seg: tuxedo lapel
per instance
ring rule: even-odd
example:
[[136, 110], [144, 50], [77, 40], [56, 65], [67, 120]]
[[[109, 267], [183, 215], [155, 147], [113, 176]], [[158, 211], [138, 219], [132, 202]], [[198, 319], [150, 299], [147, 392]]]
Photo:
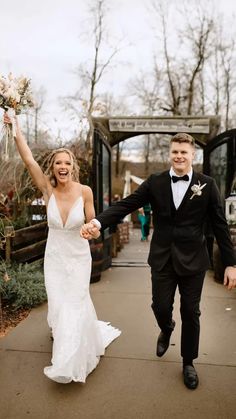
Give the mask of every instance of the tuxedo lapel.
[[164, 193], [163, 198], [164, 200], [162, 201], [166, 203], [166, 213], [169, 215], [173, 215], [173, 211], [175, 211], [175, 207], [174, 204], [172, 191], [171, 184], [171, 178], [168, 170], [168, 172], [165, 173], [165, 176], [163, 180], [163, 191]]

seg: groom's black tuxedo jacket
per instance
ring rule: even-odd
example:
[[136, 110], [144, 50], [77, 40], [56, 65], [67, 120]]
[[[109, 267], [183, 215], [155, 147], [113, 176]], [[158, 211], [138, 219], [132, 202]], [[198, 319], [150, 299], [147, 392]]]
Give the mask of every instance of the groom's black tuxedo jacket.
[[[150, 251], [148, 261], [151, 267], [158, 271], [160, 271], [171, 257], [176, 272], [181, 275], [187, 275], [205, 270], [209, 268], [209, 259], [204, 232], [205, 221], [209, 218], [217, 241], [221, 252], [223, 262], [225, 266], [229, 266], [236, 265], [236, 259], [227, 223], [225, 217], [220, 195], [215, 182], [211, 177], [194, 172], [188, 189], [179, 208], [176, 210], [174, 205], [171, 186], [171, 179], [168, 171], [161, 174], [153, 174], [139, 186], [135, 192], [115, 204], [96, 217], [104, 228], [112, 224], [117, 224], [121, 218], [128, 214], [150, 202], [153, 214], [153, 222], [154, 230], [150, 247]], [[201, 195], [196, 195], [190, 199], [193, 194], [191, 187], [198, 184], [202, 185], [206, 183]]]

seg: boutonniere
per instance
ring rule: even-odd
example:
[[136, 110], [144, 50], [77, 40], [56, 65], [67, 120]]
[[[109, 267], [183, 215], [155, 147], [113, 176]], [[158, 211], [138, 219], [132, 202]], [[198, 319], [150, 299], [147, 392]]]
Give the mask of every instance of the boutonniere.
[[198, 196], [202, 195], [202, 190], [206, 185], [208, 183], [206, 183], [202, 185], [201, 184], [199, 180], [198, 183], [199, 184], [194, 184], [191, 188], [191, 189], [193, 193], [191, 197], [190, 198], [191, 200], [194, 196]]

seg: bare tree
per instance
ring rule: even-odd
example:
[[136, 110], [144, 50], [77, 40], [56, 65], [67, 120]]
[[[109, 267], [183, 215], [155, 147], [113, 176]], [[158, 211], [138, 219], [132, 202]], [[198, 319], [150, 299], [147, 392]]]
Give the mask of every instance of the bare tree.
[[[109, 1], [105, 0], [96, 0], [90, 2], [88, 11], [91, 23], [92, 31], [92, 37], [87, 32], [87, 39], [92, 39], [92, 43], [93, 51], [91, 57], [90, 63], [83, 64], [81, 63], [75, 71], [76, 74], [80, 83], [80, 88], [75, 94], [64, 98], [63, 105], [72, 112], [79, 121], [84, 118], [87, 118], [89, 123], [89, 128], [85, 140], [87, 152], [91, 153], [91, 141], [92, 123], [91, 116], [94, 110], [96, 110], [99, 105], [98, 88], [105, 73], [111, 66], [112, 61], [117, 53], [119, 52], [119, 43], [115, 46], [108, 48], [109, 44], [106, 25], [106, 20], [108, 13], [107, 5]], [[105, 54], [105, 50], [109, 49], [109, 53]]]
[[197, 102], [201, 102], [201, 108], [203, 102], [199, 92], [203, 92], [203, 82], [202, 73], [204, 66], [212, 51], [210, 47], [212, 41], [211, 34], [213, 33], [214, 23], [210, 14], [203, 10], [203, 6], [196, 3], [195, 13], [193, 16], [192, 9], [184, 2], [181, 11], [184, 22], [177, 31], [179, 42], [176, 46], [177, 52], [171, 54], [168, 41], [170, 37], [170, 31], [168, 25], [168, 21], [169, 5], [161, 0], [153, 2], [153, 8], [155, 15], [159, 20], [160, 24], [158, 28], [158, 39], [162, 38], [164, 63], [162, 70], [163, 75], [166, 81], [161, 109], [166, 112], [170, 112], [174, 115], [180, 115], [184, 113], [189, 115], [193, 113]]
[[[138, 99], [143, 113], [150, 116], [154, 115], [155, 113], [159, 113], [159, 105], [161, 101], [159, 94], [161, 87], [161, 74], [159, 71], [158, 67], [155, 63], [154, 66], [155, 70], [154, 74], [141, 73], [137, 78], [129, 83], [130, 89], [131, 94], [135, 95]], [[143, 152], [145, 171], [145, 175], [148, 175], [148, 170], [150, 159], [150, 155], [152, 148], [153, 142], [157, 143], [156, 142], [156, 137], [150, 134], [144, 136], [143, 148]]]
[[220, 114], [223, 116], [222, 121], [222, 127], [228, 130], [231, 126], [235, 96], [235, 81], [236, 81], [233, 69], [236, 57], [235, 54], [235, 37], [233, 34], [229, 36], [225, 34], [224, 29], [227, 25], [223, 20], [220, 25], [215, 28], [214, 37], [213, 54], [207, 70], [205, 84], [208, 88], [205, 90], [207, 91], [206, 98], [208, 102], [208, 111], [217, 115]]
[[[161, 0], [156, 1], [152, 0], [152, 10], [160, 22], [160, 26], [157, 25], [158, 29], [157, 38], [159, 41], [161, 36], [163, 48], [163, 61], [164, 63], [162, 71], [163, 77], [166, 81], [163, 91], [162, 103], [160, 102], [161, 109], [165, 112], [169, 112], [174, 115], [181, 115], [180, 107], [181, 101], [185, 100], [185, 98], [182, 94], [182, 85], [180, 81], [180, 75], [178, 70], [177, 72], [177, 66], [173, 65], [177, 58], [170, 54], [169, 50], [168, 37], [168, 22], [169, 4]], [[153, 72], [156, 73], [156, 65]], [[159, 55], [157, 52], [156, 54], [158, 57]], [[159, 27], [161, 28], [159, 32]]]
[[[123, 97], [113, 98], [115, 97], [111, 94], [105, 93], [107, 94], [101, 95], [100, 110], [100, 115], [109, 116], [107, 115], [114, 116], [121, 116], [129, 114], [129, 111], [127, 106]], [[113, 154], [113, 158], [115, 161], [115, 175], [117, 178], [119, 177], [121, 172], [120, 163], [122, 156], [122, 152], [125, 148], [125, 142], [120, 142], [122, 143], [118, 143], [115, 147], [115, 151]]]
[[203, 116], [205, 113], [205, 94], [206, 96], [205, 90], [205, 86], [204, 79], [202, 71], [199, 77], [200, 91], [200, 112]]
[[[44, 87], [41, 86], [39, 89], [34, 92], [35, 103], [34, 110], [34, 117], [33, 115], [34, 121], [34, 141], [36, 145], [38, 142], [39, 120], [40, 113], [43, 107], [45, 100], [46, 91]], [[29, 140], [29, 136], [27, 133], [27, 140]], [[28, 123], [29, 125], [29, 120]]]
[[192, 60], [187, 64], [190, 68], [189, 73], [187, 84], [187, 90], [186, 94], [187, 98], [187, 114], [190, 115], [192, 114], [194, 102], [194, 96], [196, 96], [196, 85], [197, 77], [199, 76], [201, 81], [201, 74], [206, 61], [210, 56], [212, 52], [211, 43], [212, 41], [211, 36], [213, 33], [214, 25], [213, 18], [207, 15], [205, 11], [199, 7], [196, 9], [197, 15], [196, 24], [192, 24], [192, 17], [189, 8], [185, 13], [187, 24], [183, 36], [189, 43], [189, 50], [192, 51]]
[[147, 114], [159, 112], [160, 101], [163, 99], [160, 96], [162, 85], [162, 74], [159, 70], [154, 57], [154, 65], [153, 72], [149, 73], [145, 72], [140, 72], [138, 76], [133, 80], [133, 79], [129, 82], [129, 86], [130, 94], [135, 96], [139, 100], [140, 104], [141, 111]]
[[233, 38], [231, 42], [223, 48], [222, 46], [221, 51], [221, 60], [223, 69], [224, 79], [224, 85], [225, 107], [225, 128], [226, 130], [230, 128], [229, 123], [229, 116], [231, 100], [233, 85], [234, 83], [235, 85], [234, 69], [233, 71], [234, 63], [234, 52], [235, 42]]
[[[164, 11], [163, 13], [161, 9], [161, 20], [163, 35], [163, 42], [164, 54], [166, 66], [167, 76], [172, 105], [170, 109], [167, 108], [166, 110], [170, 110], [174, 115], [176, 115], [180, 114], [179, 105], [180, 107], [181, 96], [179, 87], [180, 87], [179, 79], [178, 78], [177, 73], [174, 73], [171, 69], [171, 58], [168, 49], [167, 36], [167, 32], [166, 21]], [[164, 106], [163, 109], [165, 109]]]
[[220, 68], [219, 63], [220, 59], [219, 54], [219, 46], [217, 43], [214, 47], [213, 60], [212, 70], [211, 74], [213, 74], [213, 89], [214, 93], [213, 98], [213, 104], [214, 112], [217, 116], [220, 112], [220, 93], [221, 89], [220, 76]]

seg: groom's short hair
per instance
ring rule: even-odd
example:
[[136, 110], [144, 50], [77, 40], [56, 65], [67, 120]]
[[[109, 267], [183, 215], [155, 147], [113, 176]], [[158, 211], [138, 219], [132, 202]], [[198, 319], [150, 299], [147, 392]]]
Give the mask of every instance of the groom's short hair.
[[195, 146], [195, 139], [190, 135], [186, 133], [178, 133], [171, 138], [171, 143], [175, 142], [182, 143], [187, 143], [193, 145], [191, 146]]

